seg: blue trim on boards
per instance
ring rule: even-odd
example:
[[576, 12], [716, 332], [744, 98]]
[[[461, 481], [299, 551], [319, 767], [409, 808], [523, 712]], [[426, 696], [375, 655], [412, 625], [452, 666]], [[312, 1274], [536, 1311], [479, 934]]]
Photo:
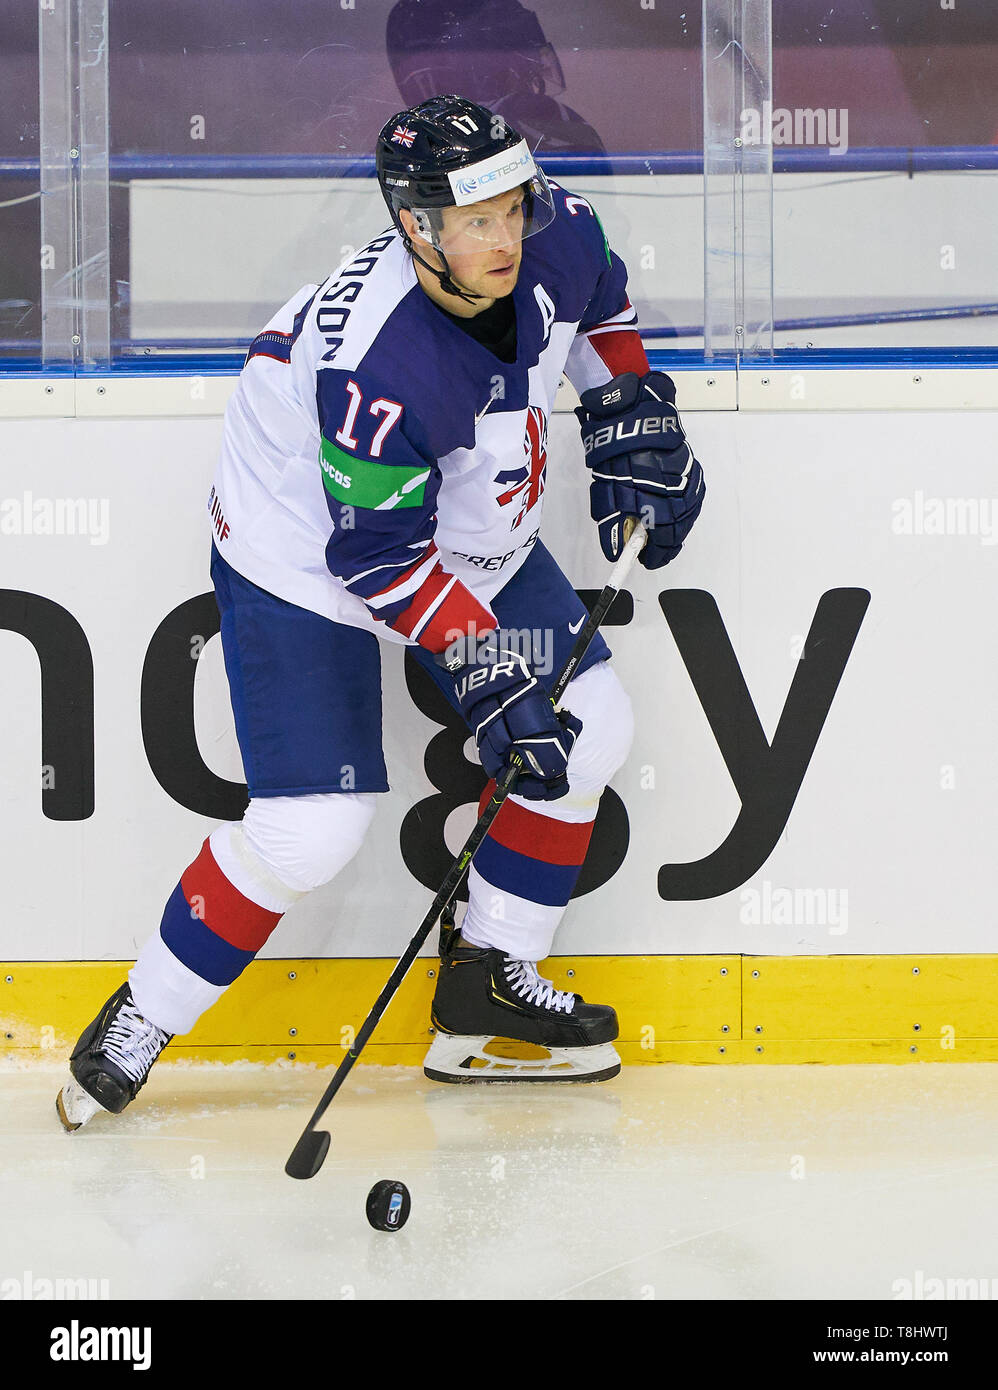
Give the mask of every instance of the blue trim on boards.
[[[673, 350], [650, 347], [646, 354], [653, 369], [709, 372], [766, 370], [851, 369], [883, 370], [910, 366], [943, 369], [998, 369], [998, 348], [938, 348], [776, 349], [773, 353], [742, 355], [739, 361], [733, 353], [717, 353], [708, 360], [702, 350], [679, 349]], [[89, 379], [141, 377], [237, 376], [243, 367], [246, 349], [236, 352], [157, 354], [144, 357], [118, 359], [109, 370], [86, 368], [74, 372], [70, 366], [43, 367], [39, 358], [0, 358], [0, 379], [23, 379], [52, 380], [71, 378]]]

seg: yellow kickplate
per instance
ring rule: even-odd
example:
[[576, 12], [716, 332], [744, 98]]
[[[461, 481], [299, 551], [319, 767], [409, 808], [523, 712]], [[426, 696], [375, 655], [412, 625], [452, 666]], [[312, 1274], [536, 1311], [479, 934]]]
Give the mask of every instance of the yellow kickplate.
[[813, 1045], [823, 1040], [834, 1044], [873, 1039], [903, 1041], [912, 1056], [928, 1060], [970, 1060], [970, 1044], [998, 1040], [998, 955], [906, 955], [900, 956], [767, 957], [742, 959], [743, 1038], [763, 1044], [807, 1040]]
[[[540, 973], [591, 1002], [614, 1004], [620, 1021], [620, 1037], [614, 1044], [624, 1063], [749, 1063], [957, 1061], [998, 1060], [998, 955], [742, 957], [720, 956], [558, 956], [540, 964]], [[327, 1067], [338, 1064], [383, 987], [396, 961], [383, 959], [256, 960], [190, 1033], [171, 1042], [163, 1061], [253, 1061]], [[131, 962], [14, 962], [0, 966], [0, 1053], [17, 1057], [65, 1057], [86, 1024], [124, 980]], [[428, 1018], [439, 965], [435, 957], [416, 961], [359, 1060], [361, 1064], [420, 1066], [433, 1036]]]
[[[232, 1050], [273, 1048], [276, 1056], [300, 1060], [311, 1047], [348, 1049], [396, 963], [392, 959], [254, 960], [191, 1032], [170, 1045], [170, 1055], [232, 1056]], [[642, 1060], [652, 1061], [659, 1043], [737, 1036], [740, 1010], [739, 956], [711, 957], [554, 957], [540, 964], [540, 973], [562, 988], [574, 990], [590, 1002], [615, 1004], [620, 1022], [621, 1038], [633, 1040]], [[16, 962], [1, 966], [0, 1013], [4, 1049], [65, 1052], [125, 978], [132, 962]], [[432, 1039], [429, 1014], [439, 966], [435, 957], [417, 959], [384, 1015], [362, 1059], [374, 1045], [385, 1048], [427, 1049]]]

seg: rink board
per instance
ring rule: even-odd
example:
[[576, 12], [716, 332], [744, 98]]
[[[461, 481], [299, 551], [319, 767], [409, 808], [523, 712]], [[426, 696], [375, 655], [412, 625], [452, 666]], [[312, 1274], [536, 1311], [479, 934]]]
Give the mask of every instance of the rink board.
[[[998, 410], [840, 410], [763, 408], [768, 390], [782, 407], [795, 400], [791, 376], [764, 387], [740, 372], [737, 409], [690, 409], [683, 417], [709, 480], [706, 508], [683, 554], [663, 572], [634, 571], [618, 621], [605, 632], [637, 717], [633, 753], [613, 782], [583, 876], [555, 941], [556, 970], [577, 969], [567, 984], [619, 1008], [627, 1061], [831, 1060], [987, 1057], [998, 1030], [994, 1015], [993, 848], [996, 838], [998, 659], [993, 601], [998, 521], [993, 455]], [[109, 962], [134, 960], [182, 872], [218, 820], [238, 817], [245, 797], [206, 568], [210, 530], [205, 505], [220, 439], [223, 389], [195, 376], [167, 384], [169, 417], [6, 419], [0, 468], [0, 813], [5, 889], [0, 948], [10, 973], [69, 971], [59, 989], [38, 983], [8, 1015], [16, 1051], [43, 1028], [70, 1042], [122, 976]], [[407, 817], [440, 795], [423, 762], [440, 720], [410, 689], [399, 646], [383, 652], [385, 746], [391, 784], [362, 849], [335, 881], [294, 905], [262, 952], [243, 984], [215, 1008], [195, 1055], [327, 1058], [347, 1021], [362, 1019], [433, 895], [443, 850], [455, 855], [474, 822], [474, 803], [462, 792], [432, 840], [404, 844]], [[608, 570], [593, 536], [575, 418], [560, 411], [550, 421], [544, 540], [579, 590], [598, 591]], [[371, 1060], [421, 1060], [434, 957], [425, 953], [413, 973], [372, 1046]], [[739, 965], [738, 999], [706, 981], [712, 962], [756, 959], [757, 978]], [[45, 528], [46, 504], [77, 499], [88, 531]], [[315, 972], [316, 1002], [300, 1012], [277, 988], [298, 960], [298, 1000]], [[950, 399], [977, 398], [988, 373], [954, 372]], [[467, 750], [454, 738], [455, 767]]]
[[[746, 1062], [750, 1063], [964, 1061], [998, 1060], [998, 955], [923, 955], [880, 957], [552, 957], [540, 969], [561, 988], [573, 989], [591, 1001], [614, 1003], [620, 1020], [618, 1050], [625, 1064]], [[190, 1034], [169, 1045], [174, 1060], [279, 1062], [335, 1066], [349, 1047], [393, 967], [391, 960], [257, 960]], [[70, 1051], [79, 1033], [123, 980], [131, 962], [19, 963], [2, 965], [1, 1056], [47, 1059]], [[437, 960], [423, 957], [409, 972], [359, 1062], [384, 1065], [420, 1065], [432, 1038], [429, 1013], [436, 977]]]

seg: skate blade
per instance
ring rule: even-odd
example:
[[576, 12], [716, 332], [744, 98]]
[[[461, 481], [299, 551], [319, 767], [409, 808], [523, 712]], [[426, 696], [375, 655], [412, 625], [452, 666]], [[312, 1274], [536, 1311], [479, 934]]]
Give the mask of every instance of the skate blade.
[[438, 1031], [424, 1061], [424, 1074], [430, 1079], [445, 1083], [554, 1082], [595, 1082], [610, 1079], [620, 1073], [621, 1063], [615, 1048], [610, 1043], [576, 1048], [550, 1048], [514, 1040], [443, 1034]]
[[65, 1129], [70, 1132], [74, 1132], [84, 1125], [103, 1107], [72, 1078], [67, 1081], [58, 1095], [55, 1103], [58, 1116]]

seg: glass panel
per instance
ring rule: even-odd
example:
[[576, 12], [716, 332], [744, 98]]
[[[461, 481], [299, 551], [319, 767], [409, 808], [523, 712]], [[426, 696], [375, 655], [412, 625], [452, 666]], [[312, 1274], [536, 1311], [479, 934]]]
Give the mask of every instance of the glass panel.
[[[41, 357], [41, 193], [39, 167], [39, 6], [27, 6], [15, 0], [2, 0], [0, 7], [0, 30], [3, 34], [0, 63], [0, 203], [0, 358], [24, 361]], [[68, 267], [64, 262], [61, 268], [63, 275]]]
[[377, 132], [393, 114], [435, 92], [457, 91], [502, 113], [529, 141], [546, 171], [572, 190], [593, 198], [612, 245], [629, 265], [632, 295], [651, 346], [698, 348], [703, 341], [700, 18], [697, 5], [655, 5], [653, 0], [537, 0], [530, 8], [516, 0], [304, 0], [278, 8], [269, 0], [134, 0], [111, 4], [109, 38], [110, 107], [111, 333], [117, 356], [154, 355], [162, 350], [239, 351], [300, 284], [320, 281], [352, 250], [384, 228], [389, 218], [372, 173]]
[[805, 348], [993, 347], [998, 344], [998, 296], [994, 280], [995, 227], [998, 222], [998, 78], [998, 9], [993, 0], [836, 0], [774, 0], [774, 103], [769, 118], [775, 161], [775, 265], [777, 346]]

